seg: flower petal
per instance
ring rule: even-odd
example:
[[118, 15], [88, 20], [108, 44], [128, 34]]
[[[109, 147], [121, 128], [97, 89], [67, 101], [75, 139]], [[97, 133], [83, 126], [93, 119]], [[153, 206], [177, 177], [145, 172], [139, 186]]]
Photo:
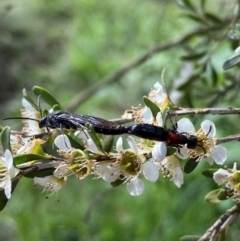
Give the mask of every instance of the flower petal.
[[116, 143], [116, 149], [118, 153], [122, 152], [123, 150], [123, 144], [122, 137], [119, 137]]
[[158, 143], [154, 146], [154, 147], [152, 151], [152, 156], [154, 160], [154, 161], [159, 162], [163, 161], [163, 160], [166, 156], [167, 152], [167, 148], [165, 143], [161, 142], [160, 142]]
[[121, 171], [119, 166], [113, 166], [113, 164], [111, 163], [103, 163], [105, 164], [100, 164], [98, 168], [98, 171], [100, 175], [103, 179], [104, 180], [108, 182], [113, 182], [117, 180], [119, 178], [120, 172]]
[[214, 137], [216, 134], [216, 129], [215, 125], [212, 121], [208, 120], [204, 120], [201, 124], [201, 127], [205, 135], [207, 135], [209, 137]]
[[166, 100], [167, 96], [164, 90], [162, 85], [158, 82], [157, 81], [154, 85], [154, 87], [156, 91], [156, 101], [158, 104], [162, 103]]
[[225, 183], [230, 176], [231, 176], [230, 173], [226, 170], [221, 168], [213, 174], [213, 178], [216, 183], [220, 185], [221, 184]]
[[156, 121], [158, 126], [163, 126], [163, 121], [161, 112], [158, 112], [156, 117]]
[[71, 144], [68, 137], [66, 136], [68, 135], [63, 134], [58, 136], [57, 136], [54, 141], [54, 144], [61, 150], [66, 150], [70, 148], [71, 146]]
[[215, 162], [216, 163], [220, 165], [223, 165], [225, 161], [227, 158], [227, 149], [221, 146], [214, 146], [211, 151], [211, 155]]
[[144, 123], [152, 124], [153, 122], [153, 116], [150, 108], [149, 107], [145, 107], [141, 112], [142, 119]]
[[35, 112], [36, 111], [34, 107], [29, 103], [31, 102], [28, 102], [24, 97], [22, 100], [22, 104], [27, 110], [31, 112]]
[[136, 154], [140, 153], [139, 152], [137, 145], [133, 137], [131, 136], [130, 135], [127, 139], [129, 145], [132, 151]]
[[13, 166], [9, 171], [9, 174], [11, 179], [15, 177], [15, 176], [21, 171]]
[[148, 161], [144, 163], [142, 168], [144, 169], [142, 170], [144, 175], [146, 179], [152, 182], [154, 182], [158, 180], [159, 176], [159, 172], [157, 167], [152, 161]]
[[195, 128], [191, 121], [187, 118], [184, 118], [180, 119], [177, 123], [177, 131], [180, 133], [186, 132], [191, 133], [196, 133]]
[[144, 190], [145, 186], [144, 188], [144, 184], [143, 181], [137, 178], [132, 179], [128, 184], [127, 182], [127, 189], [129, 193], [133, 196], [138, 196], [142, 194]]
[[10, 176], [8, 176], [6, 182], [4, 189], [6, 197], [9, 199], [11, 198], [11, 192], [12, 184]]
[[11, 154], [10, 150], [7, 149], [5, 152], [5, 159], [8, 171], [9, 169], [10, 171], [10, 169], [13, 165], [13, 161], [12, 152]]
[[180, 188], [184, 181], [183, 180], [183, 172], [181, 168], [180, 167], [176, 167], [175, 172], [173, 177], [173, 181], [175, 185], [179, 188]]

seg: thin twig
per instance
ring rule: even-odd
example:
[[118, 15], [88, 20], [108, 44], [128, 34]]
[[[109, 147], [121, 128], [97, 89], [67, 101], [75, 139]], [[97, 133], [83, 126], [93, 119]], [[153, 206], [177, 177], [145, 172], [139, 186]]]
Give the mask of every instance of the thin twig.
[[209, 240], [209, 237], [214, 234], [214, 235], [219, 234], [219, 230], [220, 231], [222, 226], [229, 218], [230, 217], [234, 214], [240, 212], [240, 205], [238, 204], [234, 206], [231, 209], [227, 210], [224, 214], [220, 216], [217, 220], [205, 233], [198, 241], [205, 241]]
[[188, 115], [186, 114], [196, 115], [200, 114], [200, 115], [204, 114], [221, 115], [236, 114], [240, 114], [240, 108], [226, 107], [228, 108], [188, 108], [176, 107], [176, 110], [172, 110], [168, 113], [172, 116], [177, 115]]
[[178, 46], [189, 41], [189, 40], [198, 35], [204, 35], [211, 31], [220, 29], [216, 25], [215, 27], [201, 28], [199, 28], [187, 34], [183, 37], [170, 43], [157, 45], [151, 48], [146, 52], [135, 59], [131, 61], [124, 66], [118, 70], [108, 75], [104, 78], [95, 83], [95, 84], [84, 90], [74, 97], [68, 104], [66, 109], [70, 111], [71, 112], [75, 110], [80, 104], [82, 102], [98, 91], [101, 88], [114, 82], [119, 80], [131, 70], [145, 62], [159, 52], [167, 50]]
[[215, 143], [216, 145], [232, 141], [240, 141], [240, 134], [235, 134], [237, 135], [232, 135], [222, 138], [220, 138], [216, 139], [216, 143]]

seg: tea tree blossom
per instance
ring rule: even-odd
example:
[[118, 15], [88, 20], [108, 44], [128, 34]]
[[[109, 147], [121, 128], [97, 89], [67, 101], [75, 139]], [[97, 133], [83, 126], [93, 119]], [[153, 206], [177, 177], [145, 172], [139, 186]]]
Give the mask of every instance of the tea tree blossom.
[[154, 162], [159, 168], [162, 172], [164, 177], [171, 177], [174, 183], [177, 187], [181, 187], [181, 186], [183, 183], [183, 172], [180, 165], [180, 158], [176, 157], [178, 156], [174, 154], [169, 156], [166, 156], [167, 150], [165, 143], [160, 142], [155, 145], [153, 149], [152, 154]]
[[234, 198], [238, 201], [239, 201], [240, 197], [240, 171], [238, 170], [237, 169], [237, 163], [234, 163], [234, 165], [232, 169], [228, 169], [228, 170], [220, 168], [220, 169], [213, 174], [213, 178], [215, 182], [219, 185], [225, 184], [226, 190], [231, 190], [233, 191], [232, 194]]
[[7, 149], [5, 152], [4, 157], [0, 157], [0, 188], [4, 189], [6, 197], [9, 199], [11, 198], [11, 194], [12, 184], [11, 179], [15, 177], [19, 172], [20, 170], [14, 167], [13, 164], [13, 158], [11, 152]]
[[216, 135], [216, 129], [215, 125], [212, 121], [208, 120], [203, 121], [201, 124], [201, 128], [200, 130], [196, 132], [194, 127], [190, 120], [186, 118], [181, 118], [177, 123], [177, 131], [181, 133], [185, 133], [194, 134], [198, 137], [198, 144], [197, 148], [192, 150], [188, 150], [188, 152], [191, 158], [199, 157], [199, 159], [204, 158], [211, 165], [213, 164], [213, 160], [216, 164], [222, 165], [225, 161], [227, 157], [227, 152], [226, 148], [216, 145], [215, 146], [215, 141], [213, 137]]
[[38, 177], [35, 177], [34, 180], [35, 184], [40, 184], [38, 185], [44, 186], [44, 188], [43, 192], [46, 192], [50, 194], [51, 195], [58, 191], [66, 184], [67, 180], [67, 178], [65, 177], [59, 179], [53, 175], [49, 176], [47, 176], [42, 178]]
[[[26, 108], [21, 111], [22, 117], [32, 118], [38, 120], [41, 118], [40, 114], [24, 97], [22, 100], [22, 105]], [[45, 129], [41, 129], [39, 128], [39, 124], [37, 121], [31, 120], [24, 120], [24, 121], [26, 124], [24, 128], [23, 127], [23, 132], [24, 132], [28, 135], [32, 136], [33, 135], [37, 135], [42, 133], [45, 132]]]

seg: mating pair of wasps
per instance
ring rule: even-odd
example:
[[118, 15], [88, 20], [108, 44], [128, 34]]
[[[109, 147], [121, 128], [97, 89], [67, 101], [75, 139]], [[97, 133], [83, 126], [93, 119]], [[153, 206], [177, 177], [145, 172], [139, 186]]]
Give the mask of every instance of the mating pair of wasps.
[[66, 111], [55, 111], [45, 116], [44, 116], [39, 120], [33, 118], [23, 117], [14, 117], [6, 118], [3, 120], [12, 119], [20, 119], [37, 121], [39, 124], [39, 128], [43, 128], [58, 129], [56, 128], [65, 129], [74, 129], [72, 130], [82, 129], [88, 122], [92, 125], [96, 133], [107, 135], [115, 135], [128, 134], [136, 136], [145, 139], [156, 141], [165, 142], [169, 146], [181, 147], [186, 144], [188, 149], [195, 149], [198, 145], [198, 139], [196, 136], [185, 133], [181, 133], [177, 132], [176, 128], [169, 129], [165, 129], [162, 127], [144, 123], [131, 125], [126, 127], [115, 122], [92, 116], [77, 114], [73, 114]]

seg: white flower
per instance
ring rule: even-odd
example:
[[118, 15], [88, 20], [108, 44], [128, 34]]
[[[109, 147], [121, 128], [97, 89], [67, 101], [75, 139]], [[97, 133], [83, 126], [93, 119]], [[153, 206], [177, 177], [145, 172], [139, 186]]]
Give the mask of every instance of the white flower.
[[162, 126], [163, 125], [163, 121], [161, 112], [158, 112], [156, 118], [156, 120], [153, 116], [150, 108], [149, 107], [145, 107], [141, 112], [142, 122], [145, 123], [150, 124], [154, 124], [158, 126]]
[[194, 127], [190, 120], [186, 118], [181, 118], [177, 123], [177, 131], [180, 133], [187, 133], [195, 135], [198, 139], [198, 147], [193, 150], [189, 152], [191, 157], [192, 156], [199, 156], [201, 159], [202, 157], [212, 165], [214, 160], [217, 164], [221, 165], [224, 163], [227, 157], [227, 152], [226, 148], [216, 145], [215, 145], [213, 137], [216, 135], [216, 129], [215, 125], [212, 121], [208, 120], [204, 120], [201, 124], [201, 129], [197, 132], [196, 132]]
[[213, 174], [213, 178], [214, 180], [218, 185], [225, 184], [225, 190], [228, 190], [229, 194], [234, 197], [235, 200], [239, 201], [240, 199], [240, 171], [237, 170], [237, 163], [234, 163], [234, 165], [232, 169], [230, 169], [226, 170], [221, 168]]
[[[222, 184], [230, 181], [233, 174], [234, 173], [231, 173], [228, 171], [224, 169], [221, 168], [213, 174], [213, 178], [215, 182], [219, 185], [221, 185]], [[232, 187], [235, 186], [231, 184]]]
[[[22, 110], [22, 117], [31, 118], [38, 120], [40, 119], [40, 114], [24, 97], [22, 100], [22, 104], [25, 108], [26, 109]], [[37, 135], [42, 133], [46, 131], [45, 128], [40, 130], [38, 121], [31, 120], [27, 120], [25, 121], [26, 125], [23, 129], [23, 132], [27, 133], [29, 135]]]
[[160, 106], [166, 101], [168, 100], [167, 95], [164, 90], [163, 86], [158, 82], [157, 81], [154, 85], [154, 90], [152, 90], [149, 94], [149, 98], [153, 101], [155, 102]]
[[[160, 156], [161, 158], [155, 160], [156, 165], [158, 165], [163, 174], [163, 176], [168, 177], [172, 177], [172, 179], [175, 185], [180, 188], [184, 181], [183, 180], [183, 172], [181, 168], [179, 159], [176, 155], [166, 156], [163, 160], [161, 154]], [[155, 158], [157, 158], [156, 156]]]
[[60, 179], [56, 177], [53, 175], [49, 176], [47, 176], [42, 178], [38, 177], [35, 177], [34, 180], [35, 183], [40, 185], [43, 186], [44, 186], [44, 188], [43, 192], [47, 192], [51, 195], [58, 191], [58, 190], [64, 186], [67, 181], [67, 179], [68, 178], [64, 177]]
[[143, 155], [144, 151], [139, 149], [134, 139], [130, 136], [126, 139], [131, 149], [123, 150], [123, 142], [121, 136], [118, 140], [116, 144], [116, 148], [118, 155], [117, 161], [110, 163], [100, 163], [98, 169], [99, 176], [103, 178], [106, 182], [113, 182], [117, 180], [121, 177], [127, 184], [127, 189], [130, 194], [134, 196], [141, 195], [144, 190], [144, 185], [143, 181], [139, 179], [139, 175], [143, 174], [146, 179], [150, 181], [154, 182], [158, 179], [159, 175], [158, 167], [153, 163], [152, 159], [146, 160], [145, 156]]
[[11, 198], [11, 194], [12, 184], [11, 179], [13, 178], [18, 174], [20, 170], [14, 167], [13, 164], [13, 158], [11, 152], [8, 150], [6, 150], [5, 153], [5, 157], [0, 157], [0, 188], [4, 189], [6, 197], [9, 199]]

